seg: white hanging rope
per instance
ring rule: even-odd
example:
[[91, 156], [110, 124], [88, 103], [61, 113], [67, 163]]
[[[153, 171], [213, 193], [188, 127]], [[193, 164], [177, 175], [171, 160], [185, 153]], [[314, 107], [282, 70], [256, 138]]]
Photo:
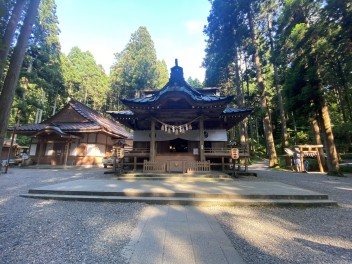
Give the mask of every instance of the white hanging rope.
[[201, 117], [197, 117], [189, 122], [179, 125], [174, 125], [168, 124], [159, 120], [155, 118], [153, 118], [155, 121], [161, 124], [161, 131], [163, 131], [170, 134], [173, 133], [176, 135], [177, 135], [180, 133], [185, 133], [190, 130], [192, 130], [192, 123], [198, 120]]

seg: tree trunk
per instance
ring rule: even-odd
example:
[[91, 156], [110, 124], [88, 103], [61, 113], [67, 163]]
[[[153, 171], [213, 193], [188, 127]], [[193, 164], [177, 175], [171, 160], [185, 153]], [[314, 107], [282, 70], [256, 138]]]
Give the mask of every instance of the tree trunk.
[[266, 140], [267, 150], [269, 161], [269, 167], [274, 167], [278, 164], [278, 160], [276, 152], [271, 123], [265, 92], [266, 92], [261, 70], [261, 63], [259, 53], [258, 46], [256, 42], [256, 37], [254, 29], [254, 25], [252, 16], [252, 12], [250, 9], [248, 13], [251, 39], [253, 47], [255, 51], [254, 60], [256, 71], [258, 90], [260, 95], [261, 107], [263, 114], [263, 119], [264, 131]]
[[16, 29], [22, 13], [22, 11], [26, 2], [25, 0], [17, 0], [13, 10], [10, 18], [8, 22], [4, 36], [0, 44], [0, 81], [2, 80], [4, 69], [6, 64], [7, 58]]
[[[235, 83], [237, 99], [237, 105], [239, 108], [243, 108], [244, 104], [243, 93], [241, 87], [240, 81], [239, 64], [238, 51], [236, 47], [235, 48]], [[247, 141], [248, 135], [246, 122], [246, 118], [245, 120], [241, 121], [239, 125], [240, 138], [240, 142], [241, 146], [246, 147], [247, 150], [248, 148], [248, 139]]]
[[321, 102], [321, 106], [319, 116], [321, 123], [323, 129], [322, 129], [325, 145], [325, 149], [327, 157], [327, 161], [328, 173], [335, 175], [335, 174], [339, 173], [339, 163], [338, 156], [335, 145], [334, 140], [331, 124], [329, 112], [324, 98], [322, 98]]
[[[273, 68], [274, 78], [273, 82], [276, 89], [280, 113], [281, 127], [281, 136], [282, 142], [281, 147], [281, 151], [284, 152], [284, 149], [288, 147], [289, 143], [288, 141], [288, 137], [286, 121], [284, 107], [283, 99], [281, 91], [281, 88], [279, 84], [279, 78], [277, 72], [277, 68], [275, 63], [273, 63]], [[274, 49], [274, 42], [272, 36], [272, 23], [271, 19], [268, 14], [267, 21], [268, 19], [268, 25], [269, 39], [270, 45], [272, 52]]]
[[54, 101], [54, 105], [52, 115], [53, 117], [55, 115], [57, 106], [58, 95], [56, 92], [55, 100]]
[[315, 56], [314, 63], [316, 66], [316, 75], [320, 81], [318, 85], [318, 89], [319, 97], [318, 101], [319, 109], [319, 117], [321, 122], [321, 126], [325, 143], [325, 150], [327, 157], [327, 161], [328, 173], [334, 175], [339, 173], [339, 161], [337, 152], [334, 140], [334, 137], [332, 129], [330, 116], [327, 103], [324, 97], [322, 81], [320, 70], [320, 66], [319, 59]]
[[[314, 143], [317, 145], [323, 145], [320, 135], [320, 132], [319, 123], [315, 117], [312, 122], [312, 129], [314, 137]], [[321, 148], [319, 148], [319, 154], [321, 158], [322, 164], [325, 165], [326, 163], [325, 157], [324, 154], [324, 150]]]
[[339, 75], [335, 77], [340, 77], [341, 81], [342, 90], [341, 92], [339, 88], [339, 96], [341, 96], [341, 102], [343, 102], [343, 105], [341, 105], [342, 110], [343, 109], [347, 108], [347, 111], [349, 122], [352, 122], [352, 109], [351, 105], [350, 94], [348, 85], [348, 81], [346, 80], [346, 76], [344, 71], [343, 71], [341, 63], [339, 59], [337, 59], [337, 67], [338, 65], [337, 75]]
[[0, 128], [0, 157], [5, 136], [9, 121], [11, 107], [15, 95], [15, 91], [19, 77], [28, 41], [38, 10], [40, 0], [32, 0], [29, 5], [23, 25], [21, 29], [19, 37], [11, 59], [10, 66], [6, 76], [3, 88], [0, 97], [0, 121], [1, 119]]

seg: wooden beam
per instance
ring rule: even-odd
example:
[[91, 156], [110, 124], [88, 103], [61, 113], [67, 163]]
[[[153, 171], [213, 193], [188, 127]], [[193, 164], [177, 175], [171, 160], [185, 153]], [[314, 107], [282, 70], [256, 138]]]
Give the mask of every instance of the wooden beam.
[[151, 137], [150, 146], [150, 156], [149, 160], [152, 161], [154, 161], [155, 157], [155, 121], [153, 118], [151, 121], [151, 134], [150, 139]]
[[67, 164], [69, 153], [69, 147], [70, 141], [66, 141], [65, 145], [64, 158], [64, 166], [68, 165]]
[[202, 116], [199, 120], [199, 130], [200, 136], [199, 134], [200, 140], [199, 146], [200, 152], [199, 150], [200, 154], [200, 161], [205, 161], [204, 148], [204, 120]]

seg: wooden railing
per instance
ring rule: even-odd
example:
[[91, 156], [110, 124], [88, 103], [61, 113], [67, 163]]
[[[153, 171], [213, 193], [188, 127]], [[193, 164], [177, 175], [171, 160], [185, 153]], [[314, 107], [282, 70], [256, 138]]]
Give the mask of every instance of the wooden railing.
[[[211, 157], [212, 156], [231, 157], [231, 152], [232, 148], [205, 148], [204, 151], [205, 156]], [[249, 155], [248, 150], [245, 149], [247, 148], [242, 147], [238, 147], [234, 149], [238, 149], [238, 153], [240, 158], [243, 157], [248, 157]]]
[[210, 161], [186, 161], [185, 163], [184, 172], [209, 172], [210, 170]]
[[143, 172], [166, 172], [166, 163], [164, 162], [156, 162], [144, 160], [143, 167]]
[[132, 149], [131, 149], [127, 151], [125, 151], [125, 156], [128, 157], [134, 157], [132, 156], [141, 157], [145, 157], [149, 156], [150, 150], [149, 148], [134, 148]]
[[226, 156], [230, 157], [231, 155], [230, 150], [232, 149], [228, 148], [205, 148], [204, 151], [205, 156], [212, 157], [222, 156]]
[[[217, 157], [215, 156], [231, 157], [231, 148], [205, 148], [204, 151], [205, 156], [207, 156], [212, 157], [210, 156]], [[151, 149], [147, 148], [132, 148], [134, 149], [124, 151], [126, 157], [127, 156], [145, 156], [149, 155]], [[239, 157], [248, 156], [248, 151], [241, 147], [238, 148], [239, 152]]]

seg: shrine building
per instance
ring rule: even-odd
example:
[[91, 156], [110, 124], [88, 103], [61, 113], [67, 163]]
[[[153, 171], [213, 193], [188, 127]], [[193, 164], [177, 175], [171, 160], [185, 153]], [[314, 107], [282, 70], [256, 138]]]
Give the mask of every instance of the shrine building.
[[39, 124], [28, 125], [17, 127], [16, 133], [28, 136], [32, 138], [28, 153], [35, 164], [62, 165], [101, 165], [103, 157], [110, 153], [115, 145], [121, 140], [126, 141], [130, 140], [132, 136], [122, 125], [117, 122], [106, 117], [101, 113], [92, 109], [78, 101], [72, 99], [56, 114]]
[[224, 169], [225, 164], [231, 162], [231, 150], [228, 145], [227, 131], [243, 120], [251, 113], [252, 109], [245, 108], [241, 109], [229, 107], [234, 98], [233, 96], [220, 96], [217, 88], [192, 88], [185, 80], [183, 74], [183, 68], [179, 66], [176, 59], [175, 66], [171, 68], [170, 80], [162, 89], [145, 93], [141, 98], [125, 99], [120, 100], [128, 110], [122, 111], [109, 111], [108, 113], [120, 123], [133, 130], [133, 149], [124, 153], [124, 157], [128, 164], [135, 169], [143, 165], [143, 171], [166, 172], [181, 172], [209, 170], [211, 166], [220, 166]]

